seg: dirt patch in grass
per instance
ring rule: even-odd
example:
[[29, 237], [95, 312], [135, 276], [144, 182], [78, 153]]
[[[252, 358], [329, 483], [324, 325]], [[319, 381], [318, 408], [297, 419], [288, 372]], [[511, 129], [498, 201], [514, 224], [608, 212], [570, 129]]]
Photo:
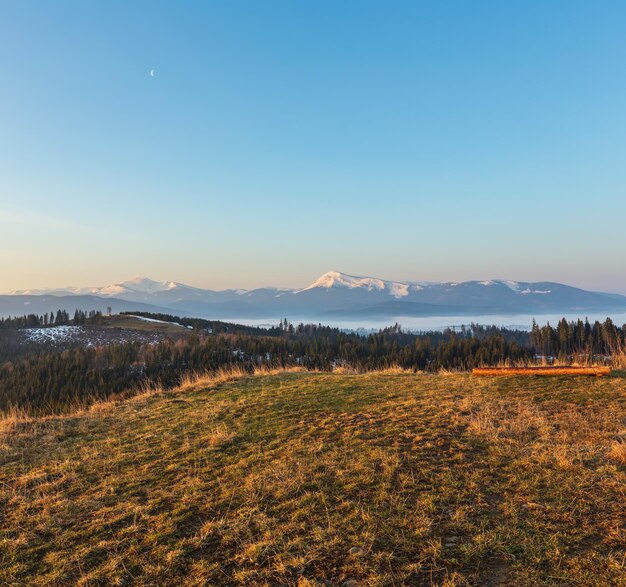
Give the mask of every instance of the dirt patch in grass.
[[622, 379], [478, 379], [465, 375], [434, 376], [401, 374], [341, 375], [291, 373], [247, 378], [210, 387], [188, 386], [185, 390], [150, 394], [77, 416], [14, 423], [0, 450], [0, 584], [105, 585], [626, 585], [626, 468], [622, 446], [626, 424], [626, 382]]

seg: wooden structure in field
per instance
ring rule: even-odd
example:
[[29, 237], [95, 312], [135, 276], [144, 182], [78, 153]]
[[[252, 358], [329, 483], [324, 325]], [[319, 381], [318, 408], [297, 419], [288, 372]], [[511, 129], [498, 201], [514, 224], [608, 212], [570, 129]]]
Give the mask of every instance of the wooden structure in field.
[[578, 376], [582, 375], [591, 376], [599, 376], [610, 375], [611, 371], [611, 367], [599, 366], [584, 367], [578, 366], [532, 366], [530, 367], [507, 367], [477, 368], [473, 369], [472, 374], [479, 376], [507, 376], [521, 375], [544, 376]]

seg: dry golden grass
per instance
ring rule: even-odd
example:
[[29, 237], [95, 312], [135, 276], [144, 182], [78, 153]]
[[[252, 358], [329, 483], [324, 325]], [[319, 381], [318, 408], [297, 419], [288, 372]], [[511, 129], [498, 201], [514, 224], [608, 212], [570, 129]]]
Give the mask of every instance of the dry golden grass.
[[626, 432], [619, 433], [619, 438], [613, 441], [609, 448], [608, 454], [611, 459], [626, 466]]
[[614, 353], [611, 358], [611, 362], [612, 366], [616, 369], [626, 370], [626, 350], [622, 350], [622, 351]]
[[0, 453], [0, 585], [447, 585], [626, 585], [626, 458], [626, 378], [473, 378], [467, 375], [416, 375], [399, 372], [368, 374], [275, 373], [255, 376], [225, 372], [189, 378], [179, 391], [150, 390], [130, 399], [95, 406], [73, 415], [34, 419], [18, 414], [5, 420], [6, 432]]
[[[192, 372], [183, 376], [179, 387], [179, 391], [186, 391], [200, 388], [204, 388], [238, 380], [251, 375], [247, 370], [237, 366], [226, 366], [215, 371], [197, 372]], [[275, 368], [264, 366], [255, 368], [253, 375], [257, 376], [262, 375], [275, 375], [289, 373], [303, 373], [307, 370], [301, 367]]]

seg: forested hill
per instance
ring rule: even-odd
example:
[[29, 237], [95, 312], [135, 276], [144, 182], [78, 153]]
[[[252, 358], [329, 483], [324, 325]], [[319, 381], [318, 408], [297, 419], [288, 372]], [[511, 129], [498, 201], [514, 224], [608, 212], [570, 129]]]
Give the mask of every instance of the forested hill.
[[[294, 325], [285, 320], [277, 327], [266, 329], [152, 314], [144, 318], [193, 327], [184, 337], [174, 338], [166, 336], [156, 343], [135, 342], [94, 346], [80, 346], [54, 352], [39, 352], [27, 357], [8, 361], [0, 366], [0, 411], [18, 407], [33, 413], [64, 412], [77, 403], [87, 403], [123, 392], [130, 392], [149, 382], [158, 382], [167, 387], [177, 385], [185, 374], [234, 365], [250, 370], [260, 366], [280, 367], [299, 366], [309, 369], [328, 370], [343, 367], [364, 371], [395, 366], [414, 371], [447, 369], [466, 370], [479, 365], [493, 365], [508, 361], [532, 362], [538, 355], [557, 356], [564, 360], [608, 360], [624, 351], [626, 327], [617, 328], [609, 319], [603, 323], [568, 323], [564, 320], [556, 327], [535, 325], [531, 332], [473, 325], [456, 331], [409, 333], [396, 326], [365, 336], [319, 325]], [[96, 322], [102, 318], [96, 315], [90, 318]], [[5, 321], [3, 330], [11, 330]]]

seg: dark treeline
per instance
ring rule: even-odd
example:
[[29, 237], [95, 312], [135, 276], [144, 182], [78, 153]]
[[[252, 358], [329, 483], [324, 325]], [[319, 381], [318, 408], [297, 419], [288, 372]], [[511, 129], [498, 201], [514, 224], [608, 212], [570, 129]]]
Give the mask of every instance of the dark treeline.
[[50, 352], [49, 346], [44, 344], [29, 342], [24, 342], [18, 331], [13, 329], [0, 329], [0, 365], [4, 363], [26, 357], [42, 354]]
[[42, 315], [30, 314], [17, 317], [0, 318], [0, 329], [15, 329], [57, 326], [73, 324], [78, 325], [92, 324], [97, 325], [102, 323], [102, 312], [93, 310], [88, 312], [76, 310], [71, 320], [70, 315], [66, 310], [57, 310], [56, 315], [54, 312], [46, 313]]
[[0, 410], [5, 411], [13, 406], [37, 413], [61, 412], [78, 403], [83, 404], [135, 389], [148, 382], [157, 382], [166, 387], [176, 386], [185, 374], [215, 370], [221, 367], [236, 365], [250, 371], [259, 366], [281, 367], [300, 366], [308, 369], [329, 370], [345, 367], [364, 371], [398, 366], [404, 369], [434, 371], [441, 369], [467, 370], [479, 365], [493, 365], [505, 362], [531, 362], [540, 354], [578, 360], [580, 354], [605, 356], [623, 351], [626, 328], [618, 328], [609, 320], [591, 325], [587, 322], [568, 323], [563, 320], [555, 327], [534, 325], [531, 332], [473, 325], [452, 330], [415, 333], [406, 332], [398, 325], [364, 336], [321, 325], [294, 325], [285, 320], [277, 327], [265, 329], [163, 315], [142, 314], [147, 317], [194, 326], [194, 333], [177, 340], [167, 338], [156, 344], [126, 343], [91, 348], [81, 347], [29, 356], [0, 365]]
[[581, 356], [591, 358], [598, 356], [609, 357], [623, 352], [626, 348], [626, 324], [621, 327], [616, 326], [608, 317], [603, 323], [597, 321], [592, 325], [588, 320], [582, 321], [568, 322], [563, 318], [555, 328], [548, 324], [540, 328], [534, 320], [530, 336], [530, 341], [538, 353], [563, 359], [577, 358]]

